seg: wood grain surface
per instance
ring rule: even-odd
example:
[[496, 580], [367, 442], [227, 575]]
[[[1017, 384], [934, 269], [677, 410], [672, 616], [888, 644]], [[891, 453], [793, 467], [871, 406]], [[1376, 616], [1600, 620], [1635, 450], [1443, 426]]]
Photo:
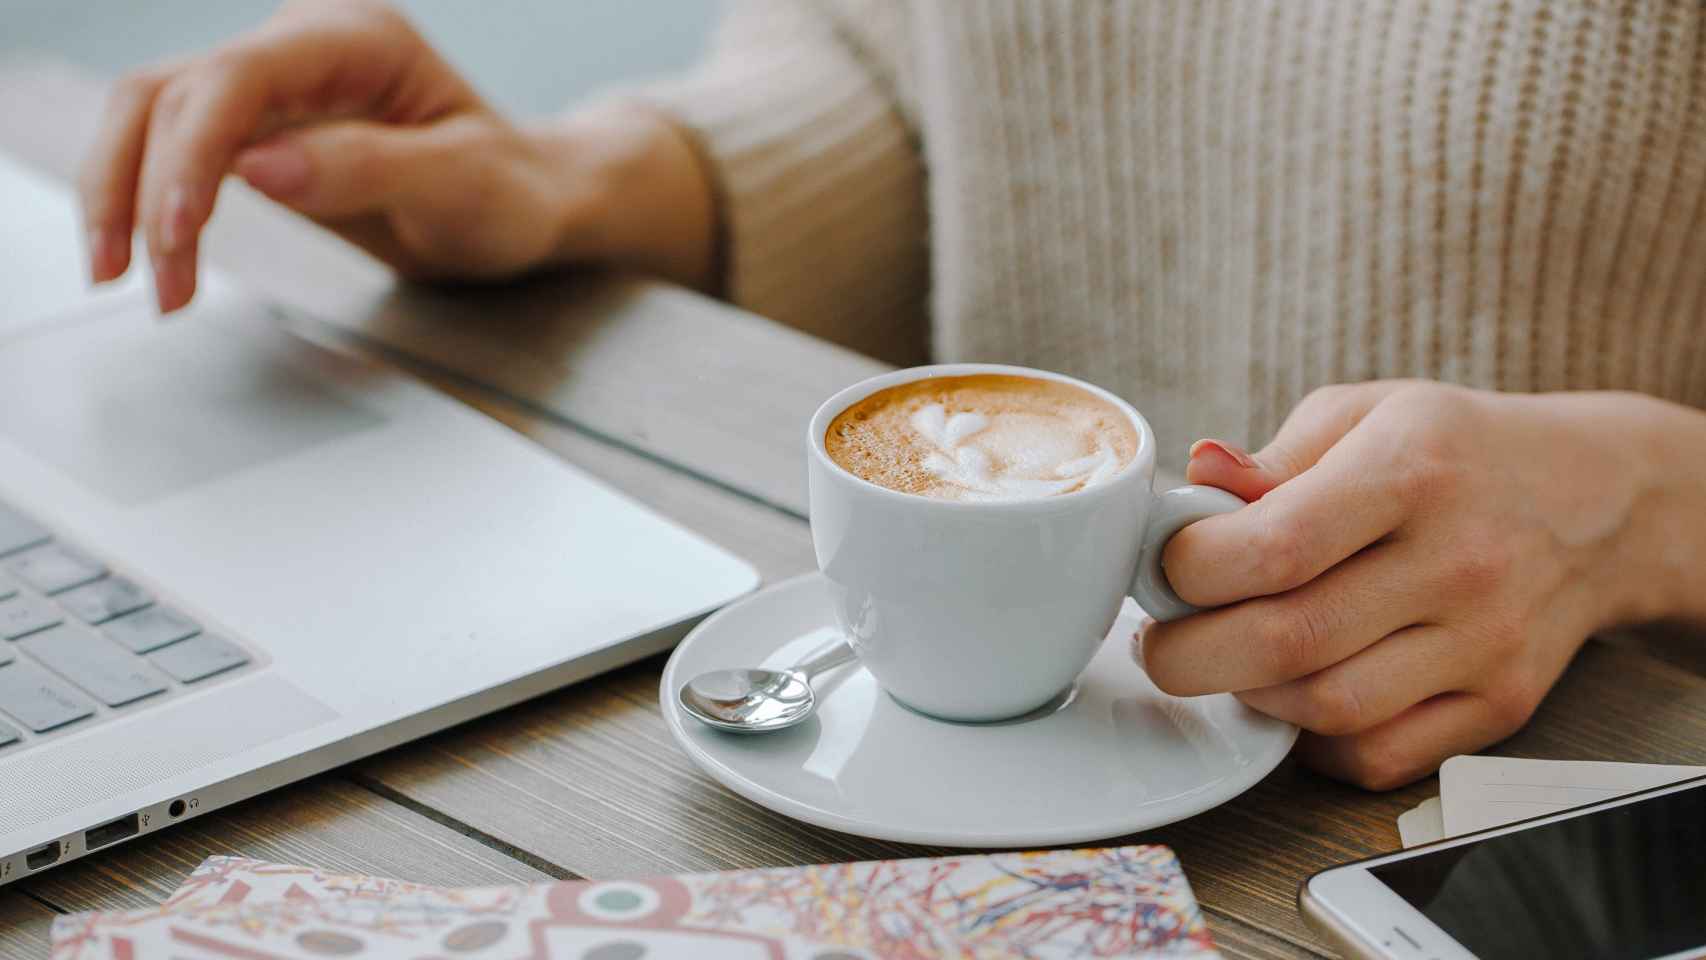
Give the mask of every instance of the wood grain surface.
[[[771, 582], [814, 568], [804, 496], [803, 425], [818, 402], [836, 388], [885, 368], [873, 361], [689, 293], [634, 279], [592, 276], [547, 278], [498, 289], [399, 289], [377, 265], [323, 232], [234, 187], [225, 191], [205, 251], [216, 264], [258, 290], [355, 335], [378, 352], [640, 501], [745, 557]], [[544, 877], [607, 877], [930, 854], [932, 849], [866, 840], [800, 824], [734, 796], [700, 774], [670, 740], [658, 709], [659, 658], [655, 658], [0, 890], [0, 957], [45, 957], [47, 925], [55, 911], [154, 903], [209, 853], [235, 853], [445, 884], [522, 881]], [[1288, 762], [1250, 792], [1211, 812], [1128, 840], [1169, 843], [1178, 851], [1223, 953], [1230, 957], [1300, 957], [1326, 951], [1299, 919], [1293, 900], [1300, 879], [1330, 864], [1396, 848], [1395, 816], [1438, 789], [1433, 779], [1387, 795], [1371, 794], [1322, 779]], [[1589, 645], [1528, 728], [1497, 751], [1521, 756], [1706, 763], [1706, 682], [1689, 666], [1706, 666], [1698, 636], [1670, 637], [1662, 644], [1639, 636]], [[69, 172], [97, 114], [103, 86], [87, 74], [50, 59], [0, 61], [0, 146], [61, 177]]]
[[49, 957], [49, 928], [57, 912], [20, 891], [0, 890], [0, 956], [33, 959]]

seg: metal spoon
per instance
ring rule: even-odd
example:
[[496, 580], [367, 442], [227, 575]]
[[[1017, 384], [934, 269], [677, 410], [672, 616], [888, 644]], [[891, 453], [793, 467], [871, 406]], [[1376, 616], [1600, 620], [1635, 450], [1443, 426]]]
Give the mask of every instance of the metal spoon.
[[730, 669], [711, 671], [698, 675], [681, 688], [679, 698], [687, 713], [703, 723], [720, 730], [741, 733], [771, 732], [801, 723], [815, 712], [817, 704], [810, 682], [819, 674], [855, 659], [855, 654], [844, 639], [836, 639], [814, 650], [790, 669]]

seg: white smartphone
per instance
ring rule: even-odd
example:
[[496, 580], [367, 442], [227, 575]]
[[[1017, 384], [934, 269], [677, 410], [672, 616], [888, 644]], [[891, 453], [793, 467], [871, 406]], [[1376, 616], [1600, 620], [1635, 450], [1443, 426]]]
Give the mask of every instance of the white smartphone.
[[1308, 922], [1352, 957], [1367, 960], [1443, 960], [1520, 958], [1638, 960], [1706, 957], [1706, 776], [1322, 871], [1300, 885], [1299, 907]]

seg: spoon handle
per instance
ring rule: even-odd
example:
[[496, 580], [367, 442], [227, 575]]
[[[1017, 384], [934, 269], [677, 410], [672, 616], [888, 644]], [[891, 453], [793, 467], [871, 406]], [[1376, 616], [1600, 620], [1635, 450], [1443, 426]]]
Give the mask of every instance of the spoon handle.
[[853, 660], [857, 657], [845, 639], [838, 638], [822, 645], [805, 656], [792, 668], [793, 672], [801, 674], [808, 683], [818, 674]]

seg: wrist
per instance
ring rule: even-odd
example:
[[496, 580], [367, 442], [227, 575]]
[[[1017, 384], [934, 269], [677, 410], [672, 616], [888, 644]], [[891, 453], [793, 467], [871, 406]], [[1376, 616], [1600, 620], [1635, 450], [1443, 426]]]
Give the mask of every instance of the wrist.
[[1616, 504], [1618, 533], [1607, 539], [1599, 567], [1607, 607], [1602, 627], [1667, 619], [1706, 620], [1706, 413], [1641, 394], [1581, 394], [1604, 399], [1617, 462], [1610, 465], [1622, 478], [1622, 502]]
[[548, 206], [558, 235], [547, 262], [558, 264], [596, 262], [643, 271], [705, 291], [716, 286], [716, 215], [710, 179], [688, 135], [660, 112], [638, 103], [612, 101], [587, 106], [570, 115], [533, 125], [525, 133], [550, 185]]

